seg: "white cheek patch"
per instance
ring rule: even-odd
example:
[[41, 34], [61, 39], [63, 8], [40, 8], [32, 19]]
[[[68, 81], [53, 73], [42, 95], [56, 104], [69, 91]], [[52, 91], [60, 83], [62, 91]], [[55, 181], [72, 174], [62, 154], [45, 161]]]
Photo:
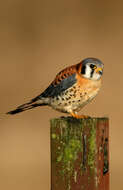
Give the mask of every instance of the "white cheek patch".
[[86, 78], [90, 78], [91, 74], [91, 68], [87, 65], [86, 64], [85, 76]]
[[93, 80], [99, 80], [101, 76], [100, 74], [94, 72], [93, 75], [92, 79], [93, 77]]

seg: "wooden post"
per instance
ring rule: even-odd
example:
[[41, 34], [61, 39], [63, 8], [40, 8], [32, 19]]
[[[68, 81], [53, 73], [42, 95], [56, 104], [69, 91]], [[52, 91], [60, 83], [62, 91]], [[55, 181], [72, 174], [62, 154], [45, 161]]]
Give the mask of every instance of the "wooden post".
[[109, 122], [108, 118], [97, 118], [81, 119], [77, 119], [69, 117], [65, 118], [59, 118], [51, 120], [51, 190], [109, 190]]

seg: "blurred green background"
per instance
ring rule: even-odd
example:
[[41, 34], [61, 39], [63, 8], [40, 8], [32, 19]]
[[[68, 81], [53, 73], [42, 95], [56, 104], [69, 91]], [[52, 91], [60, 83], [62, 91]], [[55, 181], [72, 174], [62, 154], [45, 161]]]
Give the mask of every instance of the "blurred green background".
[[[87, 0], [61, 0], [63, 1], [49, 0], [5, 0], [0, 2], [0, 113], [8, 111], [25, 102], [39, 94], [48, 86], [58, 72], [65, 67], [77, 63], [87, 57], [96, 57], [102, 60], [105, 64], [102, 89], [96, 99], [82, 110], [81, 113], [93, 116], [109, 116], [110, 120], [110, 160], [111, 182], [111, 190], [123, 190], [123, 150], [122, 146], [123, 132], [122, 122], [123, 96], [123, 1], [119, 0], [115, 1], [107, 0], [100, 1], [96, 0], [91, 1]], [[41, 107], [0, 121], [0, 190], [42, 190], [50, 190], [50, 132], [49, 119], [55, 117], [59, 117], [63, 114], [57, 112], [47, 107]]]

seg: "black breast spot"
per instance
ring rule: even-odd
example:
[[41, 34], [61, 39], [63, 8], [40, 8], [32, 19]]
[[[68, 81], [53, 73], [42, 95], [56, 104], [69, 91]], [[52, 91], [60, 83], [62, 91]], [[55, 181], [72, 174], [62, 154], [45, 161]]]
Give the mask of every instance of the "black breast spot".
[[72, 88], [68, 91], [73, 92], [73, 88]]
[[76, 98], [76, 94], [73, 94], [73, 97]]
[[68, 91], [67, 91], [63, 94], [67, 95], [68, 93]]
[[74, 90], [75, 95], [77, 91], [78, 90]]
[[68, 99], [71, 99], [71, 96], [69, 96]]
[[56, 100], [59, 100], [59, 97], [57, 95]]

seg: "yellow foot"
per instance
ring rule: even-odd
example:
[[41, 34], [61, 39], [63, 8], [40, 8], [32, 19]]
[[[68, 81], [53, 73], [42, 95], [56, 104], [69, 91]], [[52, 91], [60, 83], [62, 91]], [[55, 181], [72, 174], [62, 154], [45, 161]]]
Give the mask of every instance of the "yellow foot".
[[74, 118], [79, 119], [85, 118], [83, 119], [87, 118], [90, 118], [90, 116], [84, 115], [77, 115], [76, 113], [72, 112], [71, 113], [71, 114]]

